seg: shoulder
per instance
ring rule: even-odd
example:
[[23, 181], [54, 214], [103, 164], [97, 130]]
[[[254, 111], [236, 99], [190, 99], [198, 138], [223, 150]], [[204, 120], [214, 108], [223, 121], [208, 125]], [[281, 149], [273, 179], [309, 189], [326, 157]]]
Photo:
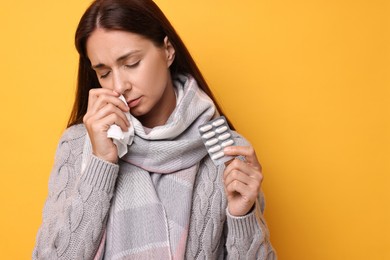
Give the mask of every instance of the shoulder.
[[78, 140], [83, 139], [84, 141], [87, 132], [86, 131], [84, 124], [78, 124], [67, 128], [63, 133], [61, 138], [59, 143], [70, 142], [74, 140]]
[[55, 158], [56, 158], [55, 163], [57, 165], [61, 165], [68, 161], [71, 158], [77, 160], [82, 153], [84, 145], [86, 134], [86, 130], [83, 124], [77, 124], [79, 125], [74, 125], [66, 129], [63, 133], [61, 137], [57, 146]]
[[57, 151], [64, 150], [70, 150], [70, 152], [76, 152], [73, 150], [78, 150], [84, 146], [85, 139], [87, 132], [85, 126], [82, 124], [78, 124], [67, 128], [63, 133], [58, 144]]

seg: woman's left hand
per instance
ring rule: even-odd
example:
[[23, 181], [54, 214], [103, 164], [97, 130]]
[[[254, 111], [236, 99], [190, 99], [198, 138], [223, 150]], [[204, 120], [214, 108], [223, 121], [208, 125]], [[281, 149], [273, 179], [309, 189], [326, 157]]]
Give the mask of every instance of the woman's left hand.
[[225, 155], [236, 156], [244, 156], [246, 160], [243, 161], [236, 158], [225, 168], [224, 175], [224, 179], [225, 191], [227, 196], [229, 213], [234, 216], [244, 216], [251, 210], [258, 196], [263, 178], [262, 172], [262, 168], [257, 158], [253, 147], [249, 146], [232, 146], [224, 148]]

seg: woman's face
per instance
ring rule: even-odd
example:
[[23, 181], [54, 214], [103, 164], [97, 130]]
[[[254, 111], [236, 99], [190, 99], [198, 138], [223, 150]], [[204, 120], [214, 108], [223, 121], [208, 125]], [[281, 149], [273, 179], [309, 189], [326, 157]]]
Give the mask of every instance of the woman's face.
[[144, 126], [151, 127], [164, 124], [174, 109], [176, 104], [176, 99], [170, 74], [169, 67], [172, 63], [174, 59], [174, 49], [167, 38], [166, 38], [162, 47], [156, 47], [153, 42], [137, 34], [116, 30], [107, 30], [98, 28], [91, 35], [87, 41], [86, 47], [88, 57], [102, 87], [123, 94], [130, 108], [130, 113], [141, 121]]

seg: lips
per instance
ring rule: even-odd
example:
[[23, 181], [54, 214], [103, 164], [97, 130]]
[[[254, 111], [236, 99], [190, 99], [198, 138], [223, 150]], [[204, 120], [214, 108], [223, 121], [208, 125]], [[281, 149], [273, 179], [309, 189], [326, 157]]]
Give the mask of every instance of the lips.
[[135, 107], [136, 106], [140, 103], [142, 97], [138, 97], [140, 98], [133, 99], [128, 102], [128, 106], [131, 108]]

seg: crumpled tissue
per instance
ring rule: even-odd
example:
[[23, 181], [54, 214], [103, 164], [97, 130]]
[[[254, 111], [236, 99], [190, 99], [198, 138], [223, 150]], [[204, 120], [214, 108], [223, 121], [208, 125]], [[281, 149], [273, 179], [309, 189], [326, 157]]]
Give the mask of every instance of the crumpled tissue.
[[[134, 129], [130, 114], [131, 113], [127, 112], [125, 114], [130, 124], [128, 131], [124, 132], [122, 130], [119, 126], [115, 124], [111, 125], [107, 132], [107, 136], [108, 138], [112, 138], [115, 145], [117, 146], [119, 158], [123, 157], [128, 151], [128, 145], [131, 145], [133, 141], [134, 137]], [[127, 103], [123, 95], [122, 95], [118, 98], [121, 99], [127, 106]]]

